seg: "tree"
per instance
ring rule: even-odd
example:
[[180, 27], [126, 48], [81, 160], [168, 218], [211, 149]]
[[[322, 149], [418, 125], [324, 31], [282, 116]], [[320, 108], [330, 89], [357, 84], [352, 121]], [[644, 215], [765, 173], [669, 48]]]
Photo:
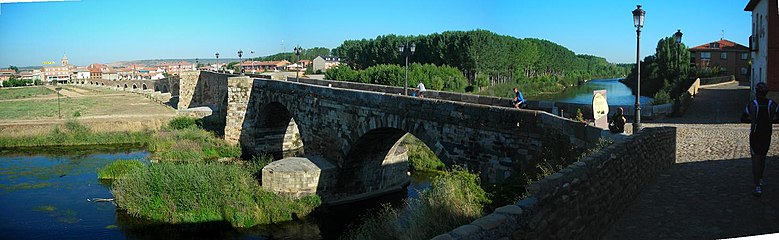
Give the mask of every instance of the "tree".
[[17, 74], [19, 71], [18, 67], [11, 65], [9, 65], [8, 70], [14, 70]]
[[[641, 95], [648, 96], [655, 96], [658, 92], [665, 91], [659, 94], [664, 98], [666, 94], [669, 95], [671, 100], [677, 99], [686, 88], [691, 84], [689, 63], [690, 53], [683, 43], [676, 44], [674, 37], [665, 37], [658, 41], [655, 54], [646, 57], [641, 64]], [[636, 70], [634, 65], [627, 79], [623, 82], [632, 89], [635, 89], [636, 81], [635, 75]]]

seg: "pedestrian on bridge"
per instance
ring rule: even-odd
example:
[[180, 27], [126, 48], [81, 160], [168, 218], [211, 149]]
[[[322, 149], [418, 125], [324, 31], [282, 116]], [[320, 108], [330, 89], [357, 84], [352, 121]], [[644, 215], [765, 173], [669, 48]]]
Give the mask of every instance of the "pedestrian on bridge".
[[527, 105], [524, 98], [523, 97], [522, 93], [519, 91], [517, 87], [514, 87], [513, 89], [515, 96], [512, 100], [512, 103], [516, 109], [525, 108], [526, 108]]
[[753, 178], [755, 186], [754, 195], [758, 197], [762, 195], [763, 178], [763, 174], [765, 167], [766, 156], [770, 146], [772, 131], [772, 122], [776, 122], [779, 115], [777, 103], [767, 98], [768, 89], [766, 84], [762, 82], [755, 85], [755, 91], [756, 99], [747, 105], [741, 118], [742, 123], [751, 123], [749, 141], [752, 158]]

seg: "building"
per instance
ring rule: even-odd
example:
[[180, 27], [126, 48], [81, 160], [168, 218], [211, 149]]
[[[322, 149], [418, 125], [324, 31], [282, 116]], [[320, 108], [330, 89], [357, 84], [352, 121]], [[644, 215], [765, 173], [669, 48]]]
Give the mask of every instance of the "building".
[[751, 57], [749, 53], [749, 48], [734, 42], [723, 39], [701, 45], [688, 49], [691, 53], [691, 57], [697, 68], [710, 68], [719, 67], [720, 71], [719, 75], [726, 76], [733, 75], [739, 81], [746, 81], [749, 79], [750, 69], [749, 64]]
[[88, 78], [97, 79], [102, 79], [102, 75], [104, 71], [108, 71], [109, 70], [107, 66], [103, 64], [95, 63], [88, 65], [87, 68], [90, 73], [90, 77]]
[[56, 81], [60, 83], [66, 83], [70, 79], [71, 69], [74, 67], [71, 65], [69, 65], [68, 59], [65, 54], [61, 60], [61, 66], [43, 66], [40, 71], [43, 72], [44, 78], [46, 82]]
[[21, 79], [24, 80], [38, 81], [42, 81], [43, 77], [43, 75], [41, 71], [36, 69], [36, 70], [29, 71], [31, 70], [23, 71], [22, 70], [19, 74]]
[[91, 77], [90, 71], [85, 67], [77, 67], [74, 71], [75, 75], [74, 78], [79, 79], [87, 79]]
[[158, 67], [164, 71], [164, 72], [172, 74], [177, 74], [181, 71], [188, 71], [195, 70], [196, 68], [196, 64], [184, 61], [180, 61], [182, 62], [169, 62], [171, 63], [166, 62], [159, 65]]
[[340, 65], [340, 58], [332, 56], [319, 56], [312, 60], [312, 70], [315, 71], [325, 71], [330, 68], [335, 66]]
[[12, 76], [16, 76], [16, 71], [14, 70], [4, 69], [0, 69], [0, 82], [10, 80], [10, 79]]
[[108, 80], [112, 81], [119, 80], [119, 76], [118, 72], [113, 69], [112, 69], [108, 68], [110, 69], [104, 70], [102, 71], [101, 76], [102, 79]]
[[779, 97], [779, 2], [776, 0], [750, 0], [743, 11], [752, 11], [752, 34], [750, 37], [750, 44], [751, 56], [753, 60], [751, 68], [752, 74], [750, 81], [752, 87], [761, 82], [766, 82], [770, 92], [769, 95], [774, 98]]
[[253, 73], [269, 71], [282, 71], [287, 69], [287, 66], [291, 64], [288, 60], [282, 60], [280, 61], [247, 61], [240, 63], [240, 67], [244, 72], [249, 73]]

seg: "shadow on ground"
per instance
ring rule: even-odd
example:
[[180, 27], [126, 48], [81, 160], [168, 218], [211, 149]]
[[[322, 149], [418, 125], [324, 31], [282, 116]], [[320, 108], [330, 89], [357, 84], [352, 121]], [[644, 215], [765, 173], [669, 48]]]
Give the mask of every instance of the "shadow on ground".
[[752, 181], [751, 160], [746, 158], [678, 163], [657, 177], [642, 193], [606, 235], [604, 239], [716, 239], [755, 235], [779, 232], [779, 156], [771, 156], [767, 161], [764, 179], [765, 183], [763, 196], [759, 198], [752, 195], [753, 186]]

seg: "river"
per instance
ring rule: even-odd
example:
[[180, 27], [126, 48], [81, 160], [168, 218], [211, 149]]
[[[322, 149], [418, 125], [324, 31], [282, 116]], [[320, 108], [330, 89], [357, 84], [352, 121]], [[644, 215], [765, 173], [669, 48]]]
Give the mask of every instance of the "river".
[[0, 239], [118, 239], [129, 238], [152, 239], [187, 238], [202, 239], [331, 239], [338, 238], [350, 224], [357, 223], [364, 214], [380, 208], [382, 203], [388, 203], [398, 208], [406, 197], [416, 198], [421, 190], [429, 187], [432, 176], [421, 174], [412, 174], [412, 184], [404, 191], [360, 202], [322, 209], [301, 220], [277, 224], [258, 226], [248, 229], [233, 229], [229, 225], [207, 226], [197, 225], [191, 226], [159, 224], [132, 217], [117, 208], [110, 202], [96, 202], [87, 200], [94, 198], [112, 198], [109, 184], [99, 182], [96, 170], [118, 159], [147, 159], [150, 154], [146, 151], [135, 149], [109, 148], [96, 151], [57, 153], [22, 152], [4, 153], [0, 156]]
[[[635, 97], [630, 88], [623, 83], [619, 82], [620, 78], [615, 78], [613, 79], [597, 79], [591, 80], [579, 86], [575, 87], [569, 88], [558, 94], [542, 95], [530, 100], [538, 100], [582, 104], [592, 104], [593, 91], [598, 90], [607, 90], [607, 100], [609, 105], [635, 105]], [[653, 100], [651, 97], [641, 96], [640, 101], [642, 105], [649, 104]]]

